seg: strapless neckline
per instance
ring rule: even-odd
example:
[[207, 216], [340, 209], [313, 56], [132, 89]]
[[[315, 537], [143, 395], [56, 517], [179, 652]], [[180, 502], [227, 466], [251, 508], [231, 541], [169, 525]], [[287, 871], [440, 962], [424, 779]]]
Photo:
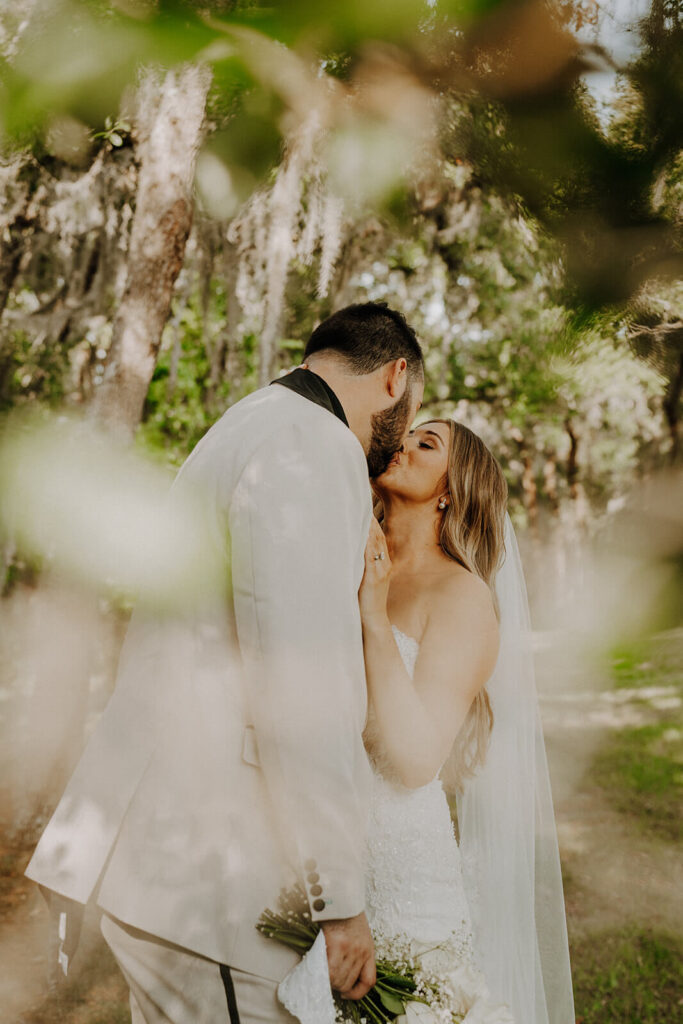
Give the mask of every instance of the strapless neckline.
[[394, 624], [391, 624], [392, 631], [397, 634], [404, 639], [412, 643], [417, 647], [421, 646], [420, 645], [420, 641], [414, 637], [410, 636], [411, 635], [405, 633], [398, 627]]

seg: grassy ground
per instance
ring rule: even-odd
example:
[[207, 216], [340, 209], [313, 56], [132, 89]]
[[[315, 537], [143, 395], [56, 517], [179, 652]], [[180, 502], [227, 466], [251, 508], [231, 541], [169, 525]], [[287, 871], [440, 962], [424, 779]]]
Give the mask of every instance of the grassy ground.
[[616, 697], [627, 693], [633, 706], [642, 708], [645, 721], [637, 727], [619, 729], [601, 748], [593, 761], [590, 782], [608, 795], [614, 806], [649, 835], [673, 842], [680, 841], [683, 818], [683, 722], [681, 718], [681, 705], [683, 698], [683, 631], [672, 631], [643, 644], [617, 652], [612, 666]]
[[666, 721], [631, 729], [625, 729], [611, 739], [595, 758], [593, 769], [593, 783], [607, 793], [617, 808], [650, 834], [675, 842], [680, 840], [683, 822], [683, 731]]
[[[605, 851], [595, 851], [584, 842], [584, 866], [571, 857], [566, 883], [577, 1019], [582, 1024], [675, 1024], [683, 1023], [683, 951], [680, 888], [672, 874], [679, 869], [676, 842], [680, 839], [683, 804], [683, 734], [680, 711], [683, 688], [683, 633], [677, 631], [615, 654], [612, 669], [616, 696], [622, 708], [628, 700], [630, 712], [641, 711], [642, 723], [611, 730], [599, 745], [585, 774], [578, 798], [588, 797], [601, 812], [594, 828]], [[600, 892], [606, 878], [611, 887]], [[613, 850], [609, 849], [610, 836], [616, 841]], [[611, 926], [599, 927], [601, 918]]]
[[648, 689], [652, 687], [681, 687], [682, 654], [681, 649], [683, 642], [680, 630], [672, 630], [653, 638], [640, 641], [629, 646], [623, 645], [611, 652], [609, 669], [615, 689], [633, 688]]
[[631, 926], [592, 934], [588, 940], [573, 947], [573, 971], [577, 1020], [584, 1024], [675, 1024], [683, 1019], [683, 1005], [681, 989], [681, 964], [683, 960], [683, 944], [678, 936]]

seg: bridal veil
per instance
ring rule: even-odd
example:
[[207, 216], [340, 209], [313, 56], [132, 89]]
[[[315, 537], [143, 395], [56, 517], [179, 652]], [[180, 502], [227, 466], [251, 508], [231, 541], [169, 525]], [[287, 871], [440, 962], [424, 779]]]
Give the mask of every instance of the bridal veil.
[[535, 683], [528, 602], [519, 548], [508, 516], [505, 534], [505, 560], [495, 581], [500, 607], [500, 651], [496, 668], [487, 686], [495, 719], [484, 766], [467, 783], [457, 802], [461, 853], [474, 930], [475, 948], [492, 995], [510, 1006], [518, 1024], [575, 1024], [565, 913], [557, 838], [547, 761]]

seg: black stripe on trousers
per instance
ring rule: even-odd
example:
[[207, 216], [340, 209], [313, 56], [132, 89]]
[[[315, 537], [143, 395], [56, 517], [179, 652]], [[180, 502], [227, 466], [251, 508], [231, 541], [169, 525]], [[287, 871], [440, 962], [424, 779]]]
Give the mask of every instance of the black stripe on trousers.
[[234, 986], [229, 966], [220, 963], [220, 972], [223, 982], [226, 994], [230, 1024], [240, 1024], [239, 1012], [238, 1011]]

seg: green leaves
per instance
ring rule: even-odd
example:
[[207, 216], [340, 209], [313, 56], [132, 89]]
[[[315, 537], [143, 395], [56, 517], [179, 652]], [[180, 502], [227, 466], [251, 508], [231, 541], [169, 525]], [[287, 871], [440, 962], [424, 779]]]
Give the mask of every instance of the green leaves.
[[105, 118], [103, 131], [91, 133], [94, 140], [103, 139], [115, 148], [121, 147], [124, 143], [126, 137], [129, 136], [132, 129], [130, 123], [125, 120], [116, 120], [109, 115]]
[[398, 1015], [402, 1014], [404, 1010], [404, 1003], [398, 996], [378, 985], [377, 988], [382, 1004], [389, 1012]]
[[4, 65], [0, 98], [0, 127], [6, 139], [11, 140], [39, 132], [57, 115], [70, 115], [97, 129], [103, 124], [105, 117], [118, 110], [124, 88], [136, 84], [139, 67], [152, 64], [166, 67], [196, 58], [216, 37], [216, 32], [207, 26], [197, 12], [162, 9], [145, 17], [135, 17], [114, 8], [77, 0], [66, 0], [31, 18], [22, 36], [12, 63]]

